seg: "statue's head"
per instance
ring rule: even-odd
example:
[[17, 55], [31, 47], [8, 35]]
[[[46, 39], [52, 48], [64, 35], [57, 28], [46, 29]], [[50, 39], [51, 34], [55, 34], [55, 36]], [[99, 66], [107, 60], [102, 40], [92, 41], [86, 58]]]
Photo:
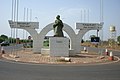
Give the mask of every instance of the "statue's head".
[[57, 15], [56, 19], [60, 19], [60, 15]]

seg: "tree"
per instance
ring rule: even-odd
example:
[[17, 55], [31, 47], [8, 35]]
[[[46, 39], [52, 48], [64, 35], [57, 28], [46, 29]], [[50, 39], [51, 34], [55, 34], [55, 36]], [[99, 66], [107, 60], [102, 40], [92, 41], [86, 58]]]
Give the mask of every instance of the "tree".
[[97, 37], [95, 36], [97, 35], [90, 35], [90, 39], [93, 38]]
[[2, 40], [7, 40], [8, 38], [9, 37], [5, 35], [1, 35], [0, 37], [4, 39]]
[[119, 37], [118, 35], [117, 40], [120, 45], [120, 36]]
[[118, 42], [120, 42], [120, 36], [118, 36], [117, 39]]
[[5, 35], [1, 35], [0, 38], [0, 43], [6, 40], [8, 40], [8, 37]]
[[4, 40], [1, 36], [0, 39], [0, 43], [4, 41]]
[[10, 43], [16, 43], [16, 39], [14, 38], [9, 37], [8, 40]]

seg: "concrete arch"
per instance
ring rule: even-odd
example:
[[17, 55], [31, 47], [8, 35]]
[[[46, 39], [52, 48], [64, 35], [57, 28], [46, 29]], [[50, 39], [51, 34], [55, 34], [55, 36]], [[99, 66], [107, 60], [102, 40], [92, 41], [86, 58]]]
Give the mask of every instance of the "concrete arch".
[[23, 28], [21, 28], [25, 30], [32, 36], [33, 40], [33, 52], [36, 53], [40, 53], [41, 51], [40, 47], [41, 48], [40, 46], [41, 44], [40, 45], [40, 40], [39, 40], [37, 31], [35, 29]]
[[38, 34], [36, 30], [35, 29], [23, 28], [25, 30], [31, 35], [34, 40]]
[[80, 53], [81, 51], [81, 42], [79, 41], [81, 41], [83, 36], [84, 36], [87, 31], [88, 33], [88, 30], [80, 30], [76, 36], [76, 44], [75, 48], [76, 46], [75, 50], [76, 52], [74, 53]]
[[[81, 43], [80, 42], [85, 34], [89, 31], [91, 30], [95, 30], [95, 29], [91, 29], [89, 30], [80, 30], [77, 35], [76, 38], [76, 45], [75, 50], [76, 52], [74, 53], [80, 53], [81, 51]], [[100, 30], [99, 28], [98, 30]], [[98, 29], [96, 29], [96, 30], [97, 30]], [[79, 45], [79, 43], [80, 43], [80, 44]]]
[[[63, 29], [69, 36], [71, 40], [71, 49], [74, 49], [70, 51], [72, 52], [70, 53], [77, 54], [75, 53], [80, 53], [81, 50], [79, 49], [81, 49], [80, 42], [81, 41], [83, 36], [87, 31], [92, 30], [100, 30], [103, 26], [104, 23], [102, 22], [100, 23], [86, 23], [91, 25], [82, 25], [80, 24], [87, 24], [85, 23], [76, 23], [76, 29], [80, 29], [79, 30], [78, 34], [75, 34], [74, 30], [68, 25], [64, 23], [64, 25]], [[22, 24], [17, 24], [18, 22], [9, 21], [10, 27], [13, 28], [25, 29], [26, 31], [30, 33], [30, 34], [33, 38], [33, 51], [34, 53], [38, 52], [39, 54], [41, 51], [42, 46], [43, 48], [43, 43], [45, 35], [50, 31], [53, 30], [53, 23], [48, 24], [47, 26], [43, 28], [41, 32], [40, 31], [39, 35], [35, 29], [35, 28], [39, 28], [38, 27], [37, 23], [36, 25], [27, 25], [31, 27], [27, 27], [20, 22]], [[20, 26], [19, 27], [17, 26], [16, 28], [16, 24]], [[87, 28], [83, 28], [86, 26], [87, 26]], [[29, 23], [27, 22], [26, 22], [24, 23]], [[90, 24], [94, 24], [92, 25]]]
[[[75, 47], [75, 43], [76, 35], [73, 29], [68, 25], [64, 23], [64, 25], [63, 29], [69, 36], [71, 40], [71, 49], [74, 49]], [[46, 27], [45, 26], [39, 34], [39, 37], [41, 48], [43, 47], [43, 43], [45, 35], [50, 31], [53, 30], [53, 23], [48, 24]]]

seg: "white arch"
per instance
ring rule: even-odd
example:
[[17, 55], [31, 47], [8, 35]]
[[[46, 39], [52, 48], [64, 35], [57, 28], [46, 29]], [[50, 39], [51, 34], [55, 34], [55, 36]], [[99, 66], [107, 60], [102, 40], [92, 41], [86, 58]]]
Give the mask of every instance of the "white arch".
[[21, 28], [25, 30], [32, 36], [33, 40], [33, 52], [36, 53], [40, 53], [41, 51], [41, 50], [40, 47], [41, 49], [40, 44], [40, 40], [39, 40], [37, 31], [35, 29], [23, 28]]
[[[63, 29], [69, 36], [71, 40], [71, 49], [74, 49], [75, 47], [75, 43], [76, 35], [73, 29], [68, 25], [64, 23], [64, 25]], [[45, 26], [39, 34], [39, 38], [41, 45], [41, 49], [43, 47], [43, 43], [45, 35], [50, 31], [53, 30], [53, 23], [48, 24], [46, 27]]]
[[[75, 53], [80, 53], [81, 51], [81, 42], [79, 41], [82, 41], [83, 36], [89, 31], [91, 31], [89, 30], [80, 30], [76, 36], [76, 41], [75, 46], [76, 44], [75, 49]], [[100, 30], [102, 28], [98, 29], [97, 28], [96, 30]], [[96, 29], [90, 29], [93, 30], [94, 30]], [[79, 45], [79, 43], [80, 43], [80, 44]]]
[[[45, 35], [50, 31], [53, 30], [53, 24], [55, 23], [51, 23], [49, 24], [45, 27], [44, 27], [40, 33], [38, 34], [36, 30], [34, 29], [24, 28], [20, 28], [26, 30], [28, 33], [29, 31], [29, 33], [33, 38], [33, 52], [36, 53], [40, 53], [41, 51], [42, 46], [43, 48], [43, 43]], [[71, 45], [70, 46], [71, 48], [69, 49], [75, 49], [76, 44], [75, 46], [76, 40], [76, 35], [73, 29], [68, 25], [64, 23], [64, 25], [63, 29], [69, 36], [71, 40]]]
[[[36, 30], [34, 28], [24, 27], [16, 27], [16, 23], [18, 22], [14, 22], [10, 23], [10, 26], [13, 28], [26, 29], [24, 30], [28, 31], [33, 38], [33, 52], [37, 52], [40, 53], [41, 51], [42, 46], [43, 48], [43, 43], [45, 35], [50, 31], [53, 30], [53, 23], [48, 24], [47, 26], [43, 28], [41, 32], [38, 34]], [[84, 34], [88, 31], [90, 31], [87, 29], [85, 29], [85, 30], [80, 27], [84, 27], [80, 25], [82, 24], [80, 23], [76, 23], [77, 25], [76, 24], [76, 29], [79, 29], [79, 33], [77, 34], [75, 34], [74, 30], [68, 25], [64, 23], [64, 25], [63, 29], [69, 36], [71, 40], [71, 49], [75, 50], [74, 51], [73, 54], [76, 53], [74, 54], [79, 53], [80, 53], [81, 50], [79, 49], [81, 49], [80, 42], [81, 41]], [[100, 30], [103, 26], [103, 22], [99, 23], [95, 23], [97, 24], [94, 23], [90, 23], [92, 24], [94, 24], [97, 25], [92, 27], [94, 28], [90, 27], [89, 26], [90, 30], [93, 30]], [[13, 26], [11, 26], [12, 23]], [[31, 26], [33, 26], [32, 24]]]

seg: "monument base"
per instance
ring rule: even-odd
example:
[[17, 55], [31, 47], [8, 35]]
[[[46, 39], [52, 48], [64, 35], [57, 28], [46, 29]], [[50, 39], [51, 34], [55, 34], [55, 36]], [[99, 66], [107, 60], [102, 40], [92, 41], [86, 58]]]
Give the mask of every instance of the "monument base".
[[60, 37], [54, 37], [49, 39], [50, 52], [50, 56], [67, 56], [65, 57], [69, 56], [69, 39], [68, 38]]

